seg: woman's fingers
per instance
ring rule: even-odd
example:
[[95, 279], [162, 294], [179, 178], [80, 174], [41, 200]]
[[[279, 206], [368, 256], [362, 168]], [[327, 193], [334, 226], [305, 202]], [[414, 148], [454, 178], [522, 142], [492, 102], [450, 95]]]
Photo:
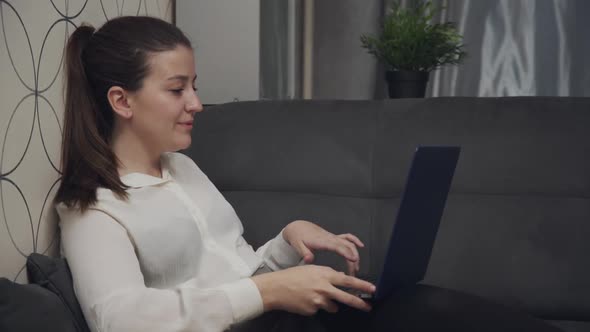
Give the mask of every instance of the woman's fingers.
[[369, 312], [372, 308], [370, 304], [359, 297], [352, 294], [344, 291], [333, 286], [328, 292], [328, 296], [332, 299], [341, 303], [357, 309]]
[[359, 257], [357, 248], [354, 244], [347, 240], [334, 235], [330, 239], [315, 243], [312, 248], [320, 250], [327, 250], [335, 252], [347, 259], [352, 261], [356, 261]]
[[358, 263], [356, 262], [352, 262], [347, 260], [347, 267], [348, 275], [353, 276], [355, 276], [356, 272], [358, 272], [357, 267]]
[[335, 313], [338, 312], [339, 307], [338, 306], [336, 303], [329, 299], [324, 299], [326, 300], [322, 303], [321, 308], [322, 309], [326, 311], [331, 313]]
[[299, 254], [307, 264], [311, 263], [314, 259], [314, 255], [311, 250], [307, 247], [303, 241], [299, 241], [295, 243], [294, 247]]
[[328, 282], [320, 293], [323, 296], [315, 298], [314, 303], [316, 307], [321, 308], [329, 312], [336, 312], [338, 309], [338, 305], [333, 301], [336, 301], [354, 308], [365, 311], [371, 311], [371, 305], [357, 296], [336, 287], [348, 288], [358, 290], [365, 293], [373, 293], [375, 290], [375, 286], [368, 282], [354, 277], [348, 276], [341, 272], [337, 272], [333, 269], [323, 267], [325, 268], [321, 268], [321, 272]]
[[341, 238], [342, 238], [354, 243], [357, 246], [363, 248], [364, 246], [364, 244], [359, 238], [352, 234], [348, 233], [346, 234], [341, 234], [337, 236]]
[[313, 260], [313, 255], [312, 250], [325, 250], [334, 252], [345, 258], [347, 261], [347, 271], [349, 275], [355, 275], [360, 269], [360, 255], [357, 247], [364, 247], [364, 243], [358, 239], [355, 235], [349, 233], [345, 234], [336, 235], [326, 232], [323, 234], [329, 236], [321, 236], [306, 240], [298, 241], [293, 245], [295, 248], [304, 259], [305, 263], [311, 263]]
[[331, 276], [330, 282], [334, 285], [345, 288], [350, 288], [358, 290], [367, 293], [373, 293], [375, 290], [375, 286], [371, 283], [367, 281], [354, 277], [346, 275], [343, 273], [336, 273]]
[[348, 275], [353, 276], [355, 276], [358, 271], [359, 273], [360, 267], [359, 261], [354, 262], [348, 261], [347, 262], [347, 267]]
[[[358, 249], [353, 241], [355, 237], [350, 234], [345, 234], [342, 236], [334, 236], [330, 241], [326, 241], [312, 244], [312, 248], [322, 250], [327, 250], [335, 252], [346, 259], [347, 267], [347, 271], [349, 275], [355, 275], [360, 269], [360, 255]], [[351, 240], [348, 239], [349, 236]]]

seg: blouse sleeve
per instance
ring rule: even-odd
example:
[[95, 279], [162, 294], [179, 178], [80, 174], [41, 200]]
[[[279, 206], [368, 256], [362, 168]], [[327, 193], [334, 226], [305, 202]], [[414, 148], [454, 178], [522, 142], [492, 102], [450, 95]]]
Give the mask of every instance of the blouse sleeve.
[[125, 228], [104, 212], [97, 210], [89, 210], [82, 215], [73, 213], [67, 216], [62, 215], [60, 224], [62, 245], [62, 251], [71, 269], [75, 292], [85, 316], [90, 325], [101, 331], [223, 331], [240, 322], [255, 317], [263, 312], [263, 306], [260, 294], [254, 282], [249, 277], [213, 288], [197, 288], [193, 279], [169, 289], [146, 288], [132, 241]]
[[301, 263], [302, 258], [298, 253], [283, 237], [283, 230], [277, 236], [269, 241], [259, 248], [256, 252], [263, 260], [264, 262], [271, 270], [276, 271], [287, 268], [292, 267]]

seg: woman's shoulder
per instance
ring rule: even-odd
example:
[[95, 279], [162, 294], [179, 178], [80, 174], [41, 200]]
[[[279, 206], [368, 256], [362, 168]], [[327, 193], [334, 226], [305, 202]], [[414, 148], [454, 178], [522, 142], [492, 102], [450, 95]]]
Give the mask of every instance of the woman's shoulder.
[[59, 203], [54, 206], [58, 217], [58, 224], [62, 232], [68, 229], [84, 227], [84, 225], [93, 224], [95, 220], [108, 218], [108, 214], [105, 214], [101, 209], [96, 207], [96, 204], [83, 211], [77, 206], [68, 206], [63, 203]]
[[79, 218], [89, 213], [95, 213], [91, 211], [103, 211], [108, 210], [108, 207], [119, 204], [125, 204], [125, 199], [116, 196], [111, 190], [104, 188], [97, 188], [96, 192], [96, 196], [97, 200], [83, 212], [78, 205], [66, 205], [65, 203], [61, 202], [55, 204], [55, 209], [57, 213], [63, 220], [66, 216]]

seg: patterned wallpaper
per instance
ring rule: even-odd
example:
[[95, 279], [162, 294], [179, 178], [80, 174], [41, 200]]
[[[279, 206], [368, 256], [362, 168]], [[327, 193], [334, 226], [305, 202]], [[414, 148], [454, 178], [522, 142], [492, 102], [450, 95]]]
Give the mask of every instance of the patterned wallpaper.
[[62, 79], [63, 51], [68, 35], [83, 21], [98, 27], [108, 19], [123, 15], [148, 15], [173, 20], [174, 0], [0, 0], [0, 225], [0, 276], [21, 282], [27, 282], [24, 267], [26, 256], [33, 252], [57, 255], [59, 250], [57, 216], [51, 204], [59, 179], [60, 142], [62, 131]]

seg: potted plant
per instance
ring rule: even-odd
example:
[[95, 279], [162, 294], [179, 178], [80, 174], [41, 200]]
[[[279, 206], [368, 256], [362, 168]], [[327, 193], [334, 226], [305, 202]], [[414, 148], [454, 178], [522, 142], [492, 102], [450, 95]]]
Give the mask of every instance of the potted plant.
[[424, 97], [430, 72], [444, 65], [461, 63], [467, 53], [463, 50], [462, 37], [451, 22], [439, 23], [431, 23], [433, 16], [441, 9], [434, 7], [431, 1], [423, 1], [410, 8], [403, 8], [396, 2], [385, 18], [380, 36], [361, 35], [362, 48], [365, 48], [387, 66], [386, 78], [390, 98]]

